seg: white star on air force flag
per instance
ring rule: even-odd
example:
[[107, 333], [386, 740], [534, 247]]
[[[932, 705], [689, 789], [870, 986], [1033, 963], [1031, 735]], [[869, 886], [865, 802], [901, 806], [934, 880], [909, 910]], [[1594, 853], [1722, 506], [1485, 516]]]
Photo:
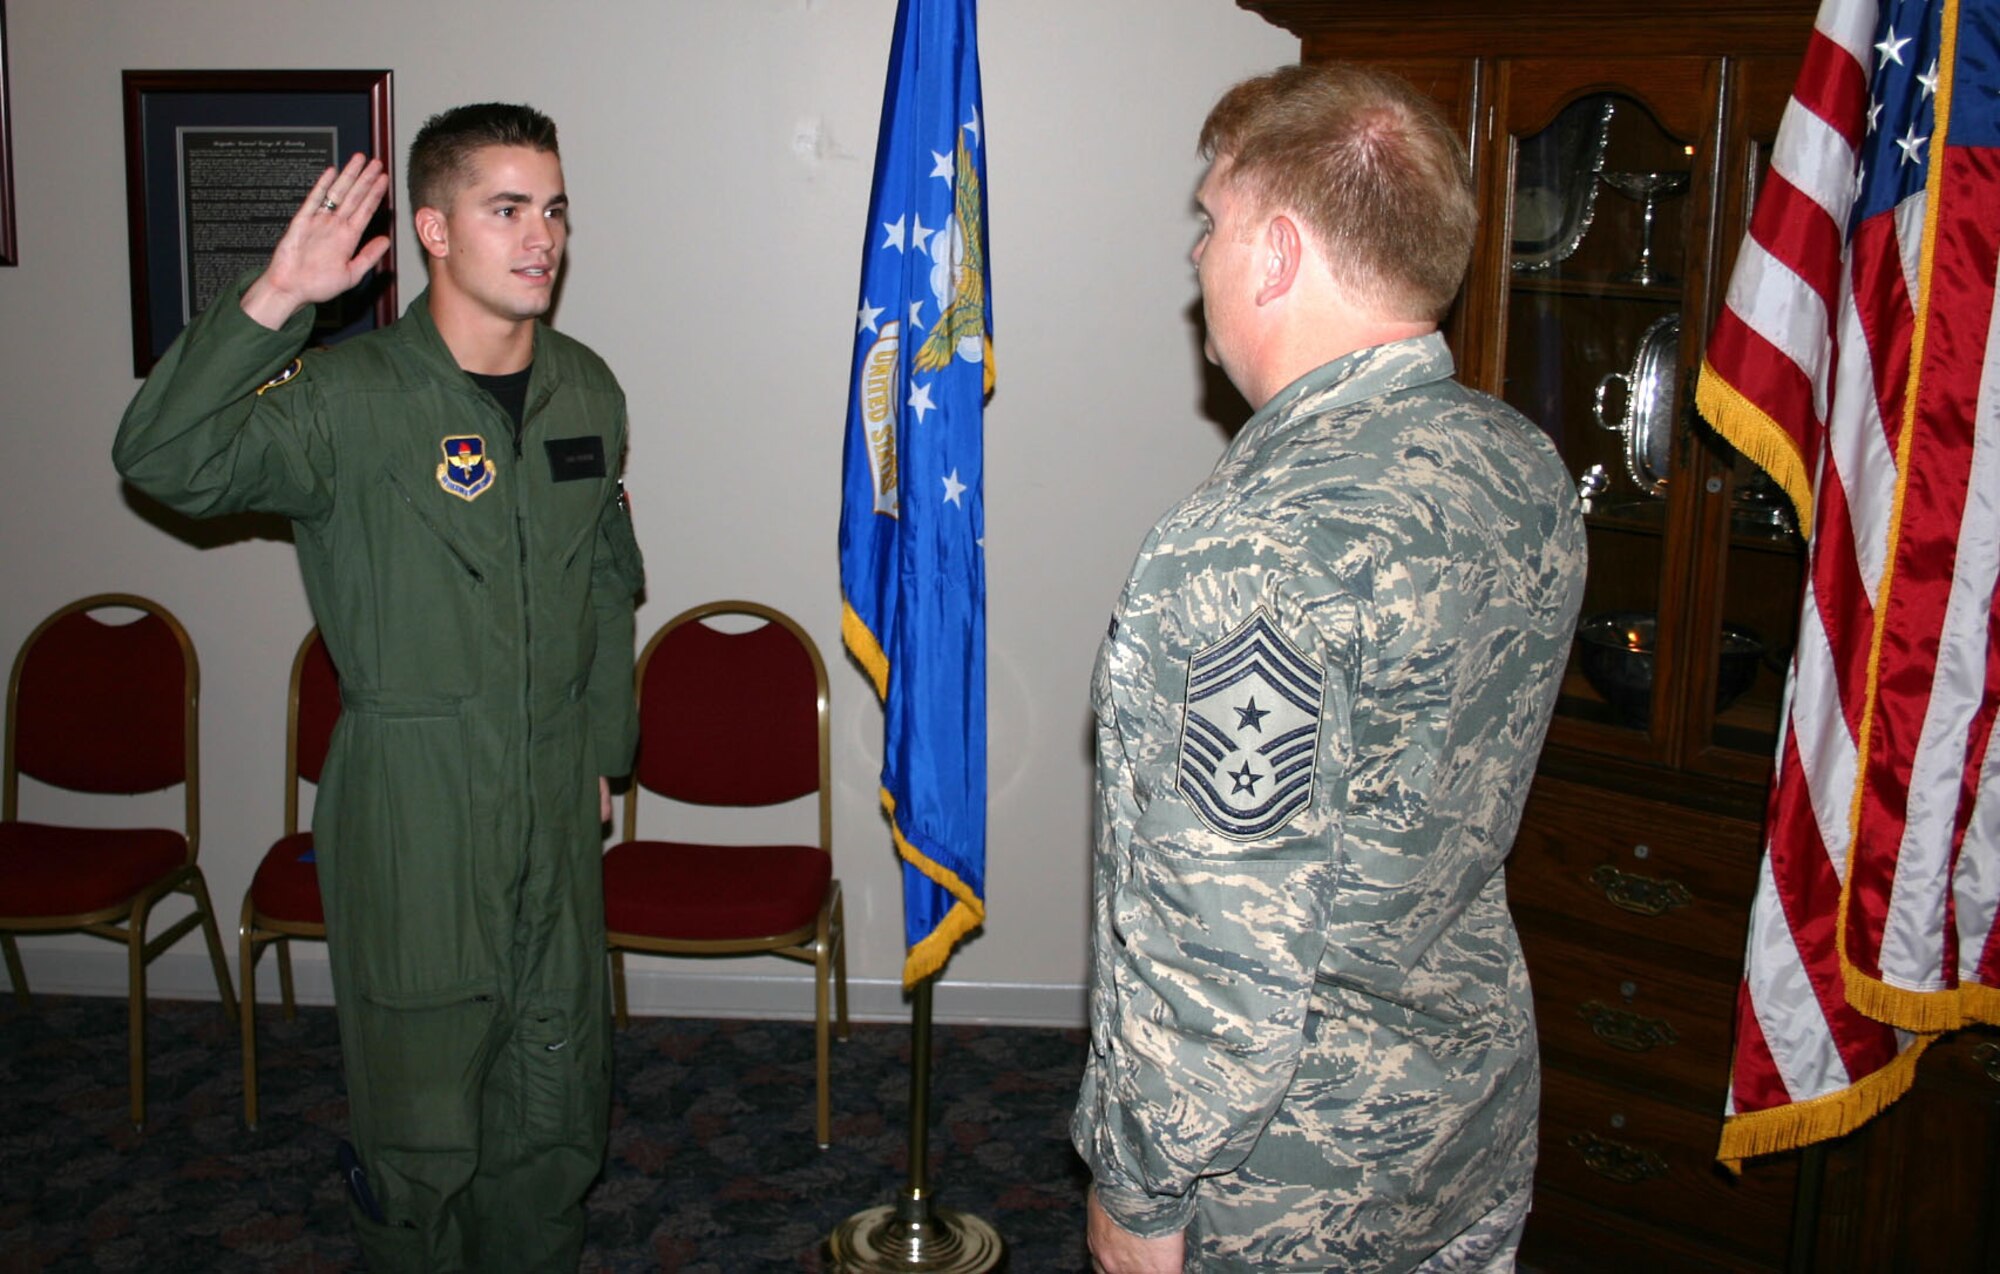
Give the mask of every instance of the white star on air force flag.
[[1325, 671], [1292, 645], [1261, 609], [1231, 633], [1191, 658], [1176, 785], [1204, 824], [1233, 840], [1256, 840], [1277, 832], [1311, 804], [1325, 685]]

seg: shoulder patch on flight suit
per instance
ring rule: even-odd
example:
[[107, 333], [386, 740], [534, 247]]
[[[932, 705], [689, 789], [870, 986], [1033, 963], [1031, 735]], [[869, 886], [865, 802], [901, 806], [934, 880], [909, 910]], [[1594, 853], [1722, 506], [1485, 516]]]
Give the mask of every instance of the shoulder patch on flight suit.
[[295, 357], [286, 367], [258, 388], [255, 392], [259, 396], [272, 389], [285, 385], [296, 377], [302, 371], [302, 359]]
[[1324, 669], [1290, 643], [1261, 608], [1235, 630], [1190, 658], [1176, 784], [1203, 823], [1227, 838], [1250, 842], [1282, 829], [1311, 804], [1326, 680]]
[[436, 469], [437, 482], [446, 491], [470, 503], [493, 486], [497, 476], [497, 464], [488, 456], [485, 440], [480, 435], [460, 435], [443, 438], [440, 444], [445, 460]]

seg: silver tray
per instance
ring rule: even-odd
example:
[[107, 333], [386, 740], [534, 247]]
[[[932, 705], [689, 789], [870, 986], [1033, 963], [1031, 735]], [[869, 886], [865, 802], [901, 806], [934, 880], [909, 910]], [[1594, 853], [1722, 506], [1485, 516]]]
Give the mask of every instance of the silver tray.
[[[1625, 468], [1635, 485], [1648, 496], [1664, 497], [1668, 484], [1677, 407], [1677, 368], [1680, 315], [1672, 314], [1656, 320], [1642, 336], [1630, 371], [1605, 374], [1597, 387], [1592, 411], [1600, 427], [1623, 435]], [[1606, 400], [1613, 383], [1623, 383], [1625, 408], [1617, 421], [1607, 417]]]
[[1543, 132], [1521, 140], [1516, 149], [1515, 189], [1512, 213], [1512, 270], [1523, 273], [1550, 273], [1577, 250], [1592, 224], [1599, 174], [1603, 169], [1614, 109], [1613, 98], [1604, 96], [1572, 102]]

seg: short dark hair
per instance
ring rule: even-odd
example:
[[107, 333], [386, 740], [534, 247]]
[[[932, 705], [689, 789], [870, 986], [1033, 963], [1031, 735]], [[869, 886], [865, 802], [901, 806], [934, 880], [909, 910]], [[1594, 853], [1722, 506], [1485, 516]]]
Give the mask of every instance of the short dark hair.
[[1477, 213], [1465, 145], [1433, 102], [1396, 74], [1352, 64], [1291, 65], [1237, 85], [1223, 96], [1205, 121], [1199, 141], [1203, 158], [1230, 164], [1223, 178], [1246, 196], [1260, 214], [1287, 212], [1300, 218], [1325, 246], [1333, 276], [1357, 298], [1393, 318], [1438, 320], [1449, 309], [1469, 264], [1476, 233]]
[[430, 117], [419, 131], [411, 147], [408, 164], [408, 183], [412, 210], [427, 207], [444, 209], [471, 174], [471, 155], [489, 146], [518, 146], [559, 155], [556, 126], [549, 117], [525, 105], [486, 103], [459, 106]]

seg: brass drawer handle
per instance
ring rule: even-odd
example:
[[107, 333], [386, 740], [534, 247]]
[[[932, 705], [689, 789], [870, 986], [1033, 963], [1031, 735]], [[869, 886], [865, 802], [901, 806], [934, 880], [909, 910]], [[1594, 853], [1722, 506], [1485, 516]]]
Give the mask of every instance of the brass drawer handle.
[[1597, 1136], [1588, 1132], [1578, 1132], [1568, 1140], [1568, 1145], [1581, 1152], [1585, 1165], [1593, 1171], [1611, 1180], [1625, 1184], [1638, 1184], [1665, 1175], [1669, 1169], [1666, 1161], [1655, 1152]]
[[1988, 1077], [2000, 1084], [2000, 1043], [1986, 1042], [1977, 1046], [1973, 1051], [1973, 1058], [1981, 1066]]
[[1593, 999], [1579, 1006], [1578, 1016], [1588, 1023], [1593, 1034], [1612, 1047], [1626, 1052], [1643, 1053], [1657, 1047], [1672, 1045], [1678, 1041], [1678, 1034], [1666, 1019], [1647, 1017], [1632, 1011], [1613, 1008]]
[[1640, 915], [1658, 916], [1676, 908], [1689, 905], [1694, 897], [1682, 883], [1672, 880], [1660, 880], [1622, 871], [1607, 864], [1598, 866], [1591, 874], [1590, 881], [1599, 888], [1612, 905]]

